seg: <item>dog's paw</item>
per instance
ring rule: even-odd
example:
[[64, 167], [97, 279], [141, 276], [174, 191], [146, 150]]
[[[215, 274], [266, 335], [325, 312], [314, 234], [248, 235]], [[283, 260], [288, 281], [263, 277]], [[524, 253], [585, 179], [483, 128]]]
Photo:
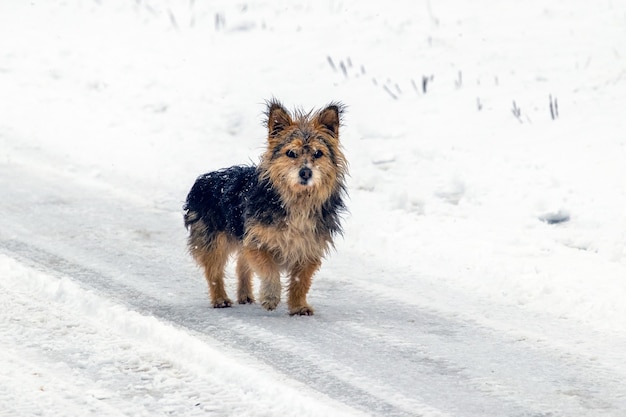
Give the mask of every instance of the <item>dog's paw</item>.
[[227, 308], [232, 306], [232, 302], [230, 299], [226, 298], [222, 299], [219, 299], [213, 302], [212, 304], [213, 308]]
[[261, 304], [265, 310], [271, 311], [276, 309], [276, 308], [280, 302], [280, 297], [265, 297], [261, 302]]
[[255, 301], [254, 297], [245, 295], [243, 296], [239, 296], [238, 299], [238, 303], [241, 304], [251, 304], [255, 303]]
[[314, 310], [311, 306], [307, 305], [303, 305], [303, 306], [294, 307], [289, 309], [289, 313], [291, 316], [298, 315], [303, 316], [303, 315], [307, 316], [311, 316], [314, 315]]

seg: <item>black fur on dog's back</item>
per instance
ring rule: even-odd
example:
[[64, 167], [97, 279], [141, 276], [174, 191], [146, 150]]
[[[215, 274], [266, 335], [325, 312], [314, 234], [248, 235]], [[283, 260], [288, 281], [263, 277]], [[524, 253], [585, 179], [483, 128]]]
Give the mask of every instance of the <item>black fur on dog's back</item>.
[[271, 223], [272, 212], [280, 213], [281, 209], [278, 196], [267, 186], [260, 187], [256, 167], [252, 166], [235, 166], [201, 175], [196, 181], [188, 194], [184, 209], [186, 211], [184, 219], [186, 228], [201, 219], [206, 227], [207, 234], [224, 232], [240, 240], [243, 238], [245, 229], [245, 211], [254, 211], [253, 215], [266, 222]]
[[[244, 238], [246, 221], [250, 220], [267, 225], [271, 225], [287, 217], [286, 209], [278, 194], [274, 191], [268, 181], [259, 179], [259, 172], [257, 166], [234, 166], [201, 175], [195, 182], [190, 191], [183, 208], [185, 212], [184, 219], [185, 227], [188, 228], [198, 220], [202, 220], [205, 226], [206, 240], [210, 241], [214, 234], [224, 232], [240, 241]], [[342, 197], [343, 189], [334, 195], [322, 206], [318, 223], [320, 230], [334, 235], [342, 232], [340, 225], [340, 213], [346, 209]]]
[[202, 220], [206, 226], [207, 240], [210, 240], [212, 234], [223, 232], [240, 240], [244, 238], [246, 218], [252, 218], [261, 223], [269, 225], [280, 218], [284, 218], [286, 214], [279, 197], [271, 188], [267, 182], [261, 182], [258, 175], [257, 168], [253, 166], [234, 166], [202, 175], [197, 179], [189, 193], [184, 208], [185, 212], [185, 224], [187, 228], [198, 220]]

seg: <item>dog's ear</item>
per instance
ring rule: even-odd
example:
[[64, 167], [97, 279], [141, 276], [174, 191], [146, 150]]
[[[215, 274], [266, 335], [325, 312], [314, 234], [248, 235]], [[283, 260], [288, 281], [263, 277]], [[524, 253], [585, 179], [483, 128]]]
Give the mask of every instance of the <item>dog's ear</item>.
[[291, 116], [279, 101], [273, 99], [267, 103], [267, 108], [266, 113], [267, 119], [266, 123], [268, 130], [268, 134], [271, 139], [279, 135], [282, 131], [293, 123]]
[[320, 125], [328, 130], [336, 137], [338, 136], [342, 115], [344, 111], [344, 106], [340, 103], [331, 103], [325, 108], [319, 112], [317, 117], [317, 121]]

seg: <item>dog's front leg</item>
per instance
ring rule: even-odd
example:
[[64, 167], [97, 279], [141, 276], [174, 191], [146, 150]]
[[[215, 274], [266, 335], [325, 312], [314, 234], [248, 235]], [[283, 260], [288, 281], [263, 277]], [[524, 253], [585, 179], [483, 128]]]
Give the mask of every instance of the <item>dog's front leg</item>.
[[245, 257], [245, 260], [255, 272], [257, 276], [261, 279], [260, 298], [261, 305], [267, 310], [274, 310], [280, 302], [281, 293], [280, 270], [272, 255], [268, 251], [259, 249], [244, 248], [242, 255]]
[[306, 296], [311, 285], [312, 281], [312, 277], [321, 265], [321, 261], [317, 259], [317, 261], [294, 265], [290, 273], [290, 277], [288, 301], [289, 315], [314, 315], [314, 309], [307, 303]]

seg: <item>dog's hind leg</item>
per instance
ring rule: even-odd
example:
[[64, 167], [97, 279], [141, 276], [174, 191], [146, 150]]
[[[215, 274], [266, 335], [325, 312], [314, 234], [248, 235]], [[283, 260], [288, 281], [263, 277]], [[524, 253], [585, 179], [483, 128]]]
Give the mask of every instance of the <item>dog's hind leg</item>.
[[224, 285], [224, 269], [231, 251], [231, 244], [227, 236], [223, 233], [217, 235], [206, 247], [195, 251], [194, 255], [199, 264], [204, 268], [205, 276], [208, 284], [210, 297], [213, 308], [231, 307], [232, 302], [227, 296]]
[[238, 279], [238, 287], [237, 291], [239, 304], [254, 303], [255, 299], [253, 294], [252, 279], [252, 270], [246, 259], [240, 251], [237, 262], [236, 271]]
[[290, 315], [314, 315], [314, 309], [307, 303], [306, 296], [311, 285], [312, 281], [312, 277], [321, 265], [321, 261], [315, 261], [303, 264], [299, 264], [293, 267], [290, 273], [290, 281], [288, 291], [288, 306]]
[[241, 254], [247, 264], [254, 270], [261, 280], [260, 297], [261, 304], [265, 309], [270, 311], [276, 309], [280, 301], [281, 293], [280, 270], [273, 257], [269, 252], [263, 250], [257, 249], [244, 248]]

